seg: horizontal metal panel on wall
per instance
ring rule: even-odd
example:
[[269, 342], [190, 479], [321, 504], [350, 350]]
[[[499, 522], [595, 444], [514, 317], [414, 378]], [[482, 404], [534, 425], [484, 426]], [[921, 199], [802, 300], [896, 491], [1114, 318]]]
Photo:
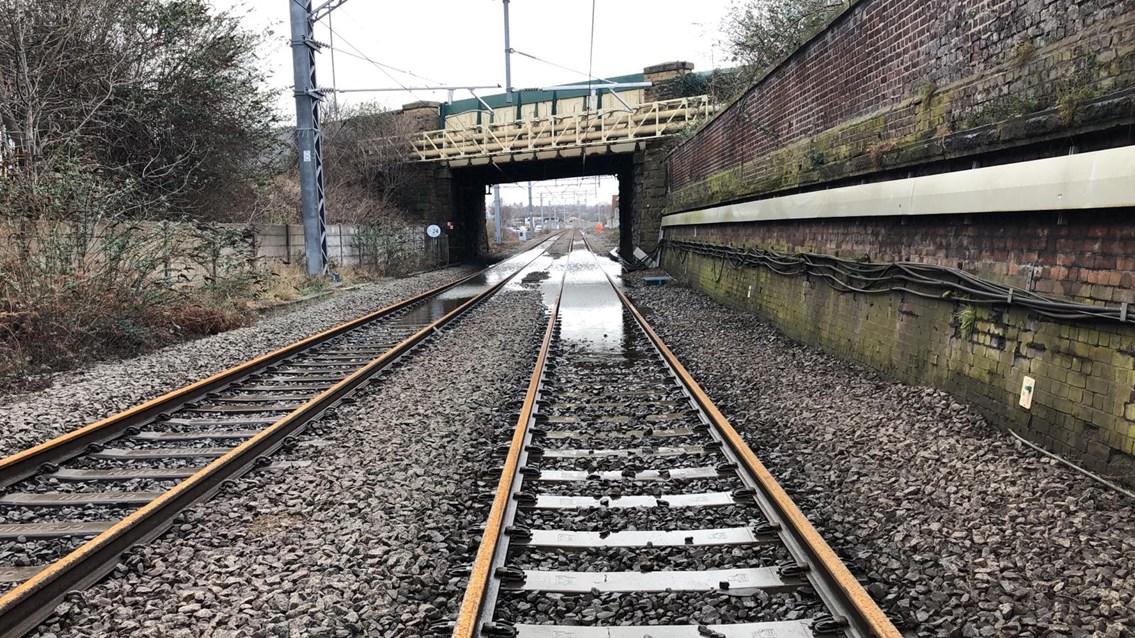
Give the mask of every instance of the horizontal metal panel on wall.
[[673, 214], [663, 217], [662, 227], [706, 224], [835, 218], [1039, 211], [1065, 211], [1135, 206], [1135, 146], [1093, 152], [955, 172], [810, 192]]

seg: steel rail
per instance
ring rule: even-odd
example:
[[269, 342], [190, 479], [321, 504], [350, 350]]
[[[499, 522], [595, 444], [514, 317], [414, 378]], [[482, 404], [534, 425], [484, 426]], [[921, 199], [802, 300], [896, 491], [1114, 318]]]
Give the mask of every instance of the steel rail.
[[[176, 515], [194, 503], [213, 495], [230, 480], [250, 470], [263, 458], [280, 448], [289, 438], [302, 431], [306, 425], [338, 405], [343, 398], [365, 383], [374, 375], [446, 325], [497, 292], [553, 245], [558, 237], [548, 243], [541, 253], [506, 277], [434, 322], [422, 328], [367, 364], [209, 464], [193, 475], [175, 486], [12, 590], [0, 597], [0, 638], [16, 638], [31, 630], [50, 615], [68, 592], [90, 586], [115, 568], [121, 555], [133, 545], [153, 539], [170, 527]], [[299, 342], [311, 345], [311, 340], [342, 331], [337, 328]], [[434, 291], [448, 289], [471, 278], [464, 278]], [[253, 361], [259, 361], [283, 351], [294, 351], [289, 347]], [[196, 389], [212, 378], [189, 387]], [[366, 317], [343, 325], [356, 325]]]
[[361, 326], [367, 324], [470, 281], [486, 272], [488, 268], [398, 302], [376, 311], [278, 349], [146, 402], [0, 460], [0, 488], [7, 487], [16, 482], [34, 475], [46, 463], [58, 464], [81, 454], [92, 444], [101, 444], [120, 436], [128, 429], [146, 422], [163, 413], [171, 412], [187, 403], [200, 400], [208, 395], [272, 365]]
[[483, 605], [492, 575], [494, 562], [503, 539], [505, 520], [513, 485], [519, 467], [528, 430], [534, 421], [533, 414], [542, 381], [544, 370], [558, 317], [567, 273], [565, 269], [555, 303], [550, 313], [540, 349], [501, 474], [501, 478], [491, 506], [485, 530], [472, 567], [467, 588], [462, 600], [453, 632], [454, 638], [476, 638]]
[[739, 460], [741, 468], [753, 478], [762, 492], [755, 499], [771, 522], [779, 523], [790, 548], [796, 547], [806, 553], [808, 569], [806, 575], [832, 613], [854, 631], [853, 636], [875, 636], [881, 638], [903, 638], [900, 633], [752, 450], [634, 305], [608, 274], [607, 279], [624, 305], [686, 389]]

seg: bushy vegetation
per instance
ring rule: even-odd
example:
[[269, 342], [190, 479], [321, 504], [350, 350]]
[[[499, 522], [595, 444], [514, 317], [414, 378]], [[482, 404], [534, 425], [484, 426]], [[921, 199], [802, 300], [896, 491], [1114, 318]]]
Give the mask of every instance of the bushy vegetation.
[[239, 235], [227, 229], [198, 225], [124, 220], [95, 213], [66, 219], [2, 220], [0, 229], [6, 240], [0, 244], [0, 385], [11, 383], [24, 374], [63, 369], [92, 358], [131, 353], [188, 337], [212, 334], [241, 325], [247, 313], [241, 302], [260, 284], [259, 271], [248, 259], [249, 247]]
[[[249, 300], [259, 297], [283, 299], [327, 286], [326, 281], [275, 273], [258, 265], [246, 227], [215, 222], [298, 222], [295, 148], [275, 114], [259, 54], [266, 36], [242, 26], [239, 15], [215, 10], [208, 0], [0, 0], [0, 386], [25, 373], [62, 369], [84, 360], [123, 353], [231, 328], [249, 316]], [[398, 274], [422, 265], [422, 251], [406, 230], [422, 224], [403, 215], [399, 198], [412, 173], [405, 168], [405, 148], [398, 144], [407, 124], [394, 114], [372, 106], [339, 109], [332, 101], [324, 115], [325, 176], [331, 223], [356, 223], [370, 258], [364, 266], [378, 274]], [[371, 140], [390, 137], [392, 143], [376, 146]]]
[[714, 69], [707, 73], [690, 73], [681, 75], [666, 81], [668, 93], [676, 97], [689, 97], [707, 95], [717, 104], [725, 104], [741, 94], [749, 87], [749, 72], [743, 67], [727, 69]]
[[258, 285], [258, 277], [234, 233], [199, 222], [219, 218], [274, 172], [278, 143], [276, 127], [257, 54], [262, 36], [243, 29], [233, 15], [215, 12], [205, 0], [0, 0], [0, 205], [0, 382], [30, 371], [62, 368], [91, 357], [127, 352], [181, 338], [227, 329], [243, 321], [233, 300]]
[[0, 0], [0, 119], [17, 157], [12, 179], [33, 179], [64, 167], [85, 171], [85, 179], [103, 182], [118, 196], [119, 212], [133, 217], [191, 213], [198, 218], [215, 217], [220, 209], [271, 173], [277, 140], [271, 102], [257, 55], [262, 36], [243, 29], [235, 16], [214, 11], [205, 0]]

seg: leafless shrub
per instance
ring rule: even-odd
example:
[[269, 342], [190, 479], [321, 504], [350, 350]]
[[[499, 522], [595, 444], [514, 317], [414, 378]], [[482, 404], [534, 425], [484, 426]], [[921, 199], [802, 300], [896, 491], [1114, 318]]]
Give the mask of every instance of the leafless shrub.
[[12, 183], [0, 189], [0, 211], [22, 210], [24, 215], [0, 215], [0, 383], [24, 372], [65, 368], [92, 357], [130, 352], [239, 323], [241, 318], [224, 292], [247, 284], [256, 277], [235, 231], [168, 222], [140, 222], [125, 214], [119, 200], [133, 197], [129, 192], [111, 191], [109, 182], [86, 175], [78, 166], [66, 170]]

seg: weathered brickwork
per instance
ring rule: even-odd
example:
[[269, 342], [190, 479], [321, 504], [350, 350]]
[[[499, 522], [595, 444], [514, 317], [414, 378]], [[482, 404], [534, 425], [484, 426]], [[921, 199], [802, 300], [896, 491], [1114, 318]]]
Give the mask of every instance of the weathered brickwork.
[[662, 215], [666, 205], [666, 184], [665, 157], [673, 147], [673, 142], [667, 138], [662, 140], [647, 142], [642, 150], [636, 151], [634, 157], [633, 186], [634, 190], [632, 219], [633, 229], [633, 246], [638, 246], [649, 254], [657, 246]]
[[[1135, 329], [1115, 323], [1068, 322], [1046, 319], [1022, 309], [974, 307], [957, 300], [928, 299], [906, 294], [868, 295], [838, 292], [824, 283], [804, 277], [784, 277], [762, 269], [736, 269], [721, 261], [668, 248], [663, 253], [663, 266], [675, 277], [703, 290], [722, 303], [770, 318], [789, 336], [865, 364], [906, 382], [941, 387], [979, 408], [993, 423], [1009, 428], [1051, 450], [1129, 484], [1135, 484]], [[715, 227], [682, 227], [667, 231], [667, 237], [711, 243], [734, 243], [737, 228]], [[1017, 406], [1022, 381], [1026, 374], [1037, 379], [1033, 407], [1027, 411]], [[763, 247], [784, 249], [784, 245], [771, 241]]]
[[681, 61], [676, 61], [645, 67], [644, 72], [644, 81], [651, 82], [652, 86], [645, 88], [643, 102], [660, 101], [688, 96], [682, 91], [685, 86], [681, 79], [692, 72], [695, 67], [692, 63]]
[[768, 248], [787, 253], [813, 253], [880, 262], [917, 262], [961, 269], [984, 279], [1023, 290], [1064, 297], [1080, 302], [1113, 304], [1125, 302], [1135, 304], [1135, 225], [1131, 211], [1112, 210], [1104, 211], [1071, 211], [1064, 213], [1027, 213], [836, 219], [722, 225], [711, 230], [700, 228], [731, 246]]
[[1130, 124], [1135, 121], [1135, 0], [961, 0], [940, 3], [917, 0], [858, 0], [825, 31], [794, 54], [669, 157], [670, 212], [896, 171], [914, 174], [971, 166], [955, 164], [960, 158], [978, 162], [1012, 150], [1035, 155], [1066, 153], [1071, 142], [1103, 146], [1132, 142]]

